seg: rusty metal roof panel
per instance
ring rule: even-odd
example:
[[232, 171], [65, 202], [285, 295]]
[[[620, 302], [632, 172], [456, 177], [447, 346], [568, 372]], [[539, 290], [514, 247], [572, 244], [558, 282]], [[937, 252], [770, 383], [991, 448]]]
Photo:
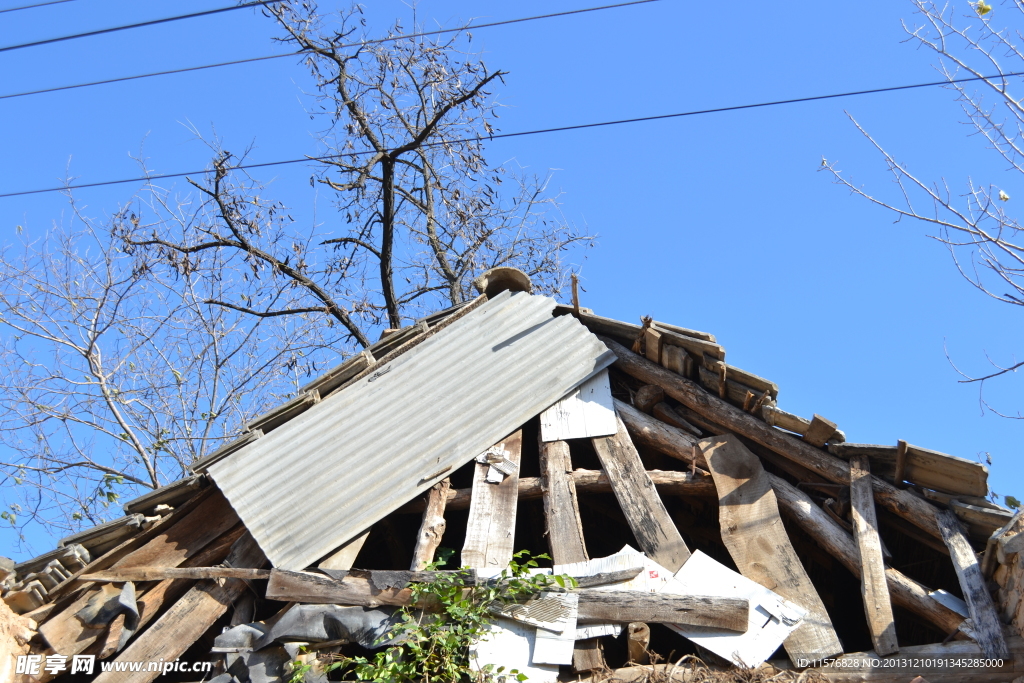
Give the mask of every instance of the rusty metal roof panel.
[[276, 568], [303, 569], [360, 533], [516, 429], [614, 360], [613, 354], [572, 316], [553, 317], [554, 300], [524, 293], [503, 292], [374, 371], [267, 434], [209, 467], [209, 472]]

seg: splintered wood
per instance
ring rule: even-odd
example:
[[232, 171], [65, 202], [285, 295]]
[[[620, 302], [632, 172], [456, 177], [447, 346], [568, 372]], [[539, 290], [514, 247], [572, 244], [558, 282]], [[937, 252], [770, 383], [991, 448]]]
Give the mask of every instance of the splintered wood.
[[[461, 565], [480, 569], [499, 570], [507, 568], [512, 558], [518, 499], [518, 471], [508, 475], [499, 483], [487, 482], [489, 465], [477, 462], [475, 469], [467, 530], [461, 557]], [[519, 430], [495, 446], [495, 451], [504, 451], [504, 456], [518, 467], [521, 459], [522, 441], [522, 431]]]
[[782, 525], [775, 496], [758, 458], [732, 435], [702, 440], [700, 445], [719, 491], [720, 503], [719, 514], [723, 540], [741, 573], [747, 577], [807, 610], [805, 621], [784, 642], [790, 657], [819, 658], [841, 654], [843, 650], [823, 603], [806, 573]]

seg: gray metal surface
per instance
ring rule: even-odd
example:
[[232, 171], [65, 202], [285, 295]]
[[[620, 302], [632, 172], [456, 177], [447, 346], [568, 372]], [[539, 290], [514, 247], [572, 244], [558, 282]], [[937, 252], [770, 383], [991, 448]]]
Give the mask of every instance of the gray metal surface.
[[488, 448], [615, 360], [611, 352], [571, 316], [551, 317], [556, 302], [549, 298], [505, 291], [400, 356], [278, 428], [209, 467], [210, 474], [275, 567], [299, 570], [326, 555]]

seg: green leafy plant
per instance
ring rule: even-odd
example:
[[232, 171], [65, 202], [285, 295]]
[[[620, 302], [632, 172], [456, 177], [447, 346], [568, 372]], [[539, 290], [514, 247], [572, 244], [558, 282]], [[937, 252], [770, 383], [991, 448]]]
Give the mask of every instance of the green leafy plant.
[[[411, 584], [411, 604], [399, 610], [397, 623], [384, 638], [399, 641], [369, 657], [340, 657], [324, 665], [325, 673], [345, 669], [345, 678], [378, 683], [431, 683], [523, 681], [528, 677], [517, 670], [487, 665], [480, 670], [473, 668], [470, 661], [470, 647], [486, 634], [493, 620], [492, 607], [521, 602], [544, 590], [573, 588], [577, 584], [571, 577], [530, 573], [540, 559], [551, 559], [546, 555], [531, 556], [526, 550], [515, 553], [508, 568], [492, 580], [467, 586], [468, 572], [452, 572], [441, 574], [432, 582]], [[302, 683], [313, 664], [297, 661], [292, 664], [290, 683]], [[436, 569], [436, 562], [427, 569]]]

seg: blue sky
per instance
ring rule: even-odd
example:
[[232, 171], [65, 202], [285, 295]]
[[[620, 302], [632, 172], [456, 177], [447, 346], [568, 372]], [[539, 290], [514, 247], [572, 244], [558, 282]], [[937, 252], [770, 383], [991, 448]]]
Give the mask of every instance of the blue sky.
[[[1024, 465], [1018, 447], [1024, 423], [981, 413], [976, 385], [961, 385], [945, 354], [970, 372], [984, 373], [987, 356], [1011, 363], [1024, 328], [1016, 311], [985, 297], [959, 278], [944, 247], [928, 237], [928, 226], [902, 221], [837, 187], [819, 169], [824, 155], [872, 191], [893, 194], [883, 163], [846, 117], [848, 111], [897, 157], [928, 178], [945, 178], [957, 192], [969, 178], [998, 185], [1024, 202], [1024, 184], [964, 126], [952, 92], [932, 88], [494, 141], [488, 149], [493, 163], [513, 159], [539, 174], [557, 168], [552, 187], [562, 192], [564, 215], [600, 237], [582, 264], [583, 303], [601, 314], [635, 322], [642, 315], [716, 334], [731, 363], [778, 382], [781, 408], [802, 415], [820, 414], [838, 423], [850, 441], [893, 444], [899, 439], [971, 459], [992, 454], [991, 483], [996, 492], [1024, 497]], [[911, 2], [821, 3], [694, 3], [663, 0], [651, 4], [478, 30], [473, 40], [490, 66], [511, 72], [499, 92], [503, 133], [938, 80], [930, 55], [908, 43], [900, 21], [915, 22]], [[253, 162], [301, 157], [317, 150], [302, 91], [308, 82], [298, 59], [290, 58], [1, 101], [0, 193], [51, 187], [69, 174], [82, 183], [138, 176], [133, 156], [143, 155], [155, 173], [204, 168], [208, 151], [189, 130], [220, 135], [232, 151], [254, 144]], [[251, 9], [0, 54], [1, 94], [281, 52], [272, 23]], [[0, 14], [0, 43], [7, 45], [223, 6], [211, 0], [164, 1], [76, 0], [51, 7]], [[592, 6], [567, 0], [509, 3], [426, 0], [415, 8], [419, 22], [447, 27], [466, 20], [494, 21]], [[67, 217], [67, 203], [58, 193], [0, 199], [0, 239], [13, 241], [17, 225], [32, 235]], [[309, 183], [310, 169], [298, 164], [257, 173], [301, 220], [331, 220]], [[126, 185], [77, 192], [95, 217], [114, 211], [138, 186]], [[372, 31], [382, 34], [396, 17], [411, 27], [412, 11], [404, 2], [379, 0], [367, 15]], [[1004, 411], [1024, 410], [1018, 377], [991, 383], [985, 396]], [[993, 23], [1012, 8], [994, 3]], [[324, 12], [343, 6], [333, 0], [320, 4]], [[39, 553], [51, 543], [41, 538], [31, 549]], [[0, 531], [0, 551], [14, 539]]]

